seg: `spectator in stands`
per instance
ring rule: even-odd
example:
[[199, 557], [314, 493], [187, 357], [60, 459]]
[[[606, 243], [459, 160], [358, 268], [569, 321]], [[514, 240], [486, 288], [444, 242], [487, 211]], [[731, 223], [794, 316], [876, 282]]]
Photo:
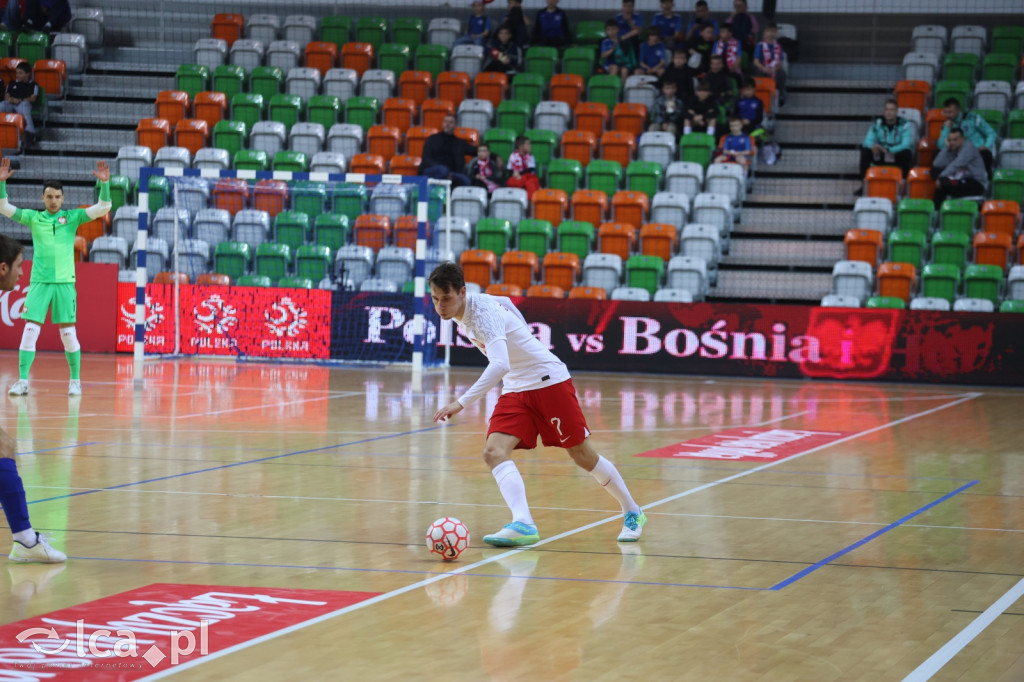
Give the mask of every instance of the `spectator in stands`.
[[764, 115], [764, 107], [762, 101], [756, 95], [756, 85], [754, 79], [748, 78], [743, 81], [740, 91], [740, 96], [736, 103], [734, 115], [739, 117], [743, 126], [743, 132], [755, 138], [764, 134], [762, 127]]
[[568, 18], [564, 10], [558, 7], [558, 0], [546, 0], [546, 8], [538, 12], [533, 29], [532, 44], [535, 45], [562, 48], [568, 47], [572, 39]]
[[722, 107], [727, 111], [733, 107], [735, 99], [735, 82], [733, 76], [725, 69], [723, 55], [713, 55], [710, 60], [710, 69], [701, 80], [710, 86], [713, 100], [718, 106]]
[[11, 31], [27, 30], [57, 32], [61, 31], [71, 19], [71, 10], [67, 0], [8, 0], [3, 17], [3, 24]]
[[[871, 165], [894, 165], [899, 167], [905, 176], [909, 173], [913, 159], [913, 128], [910, 122], [898, 116], [898, 103], [893, 99], [888, 99], [885, 104], [883, 116], [877, 119], [865, 136], [860, 152], [860, 176], [864, 176]], [[858, 189], [855, 194], [860, 195], [863, 189]]]
[[955, 128], [961, 129], [967, 139], [976, 148], [984, 162], [987, 175], [992, 176], [993, 154], [992, 150], [996, 145], [997, 134], [982, 116], [973, 112], [962, 112], [959, 100], [952, 97], [944, 100], [942, 112], [946, 120], [944, 124], [938, 140], [938, 145], [941, 149], [946, 143], [947, 137], [950, 131]]
[[529, 41], [529, 22], [524, 13], [522, 7], [522, 0], [508, 0], [508, 11], [503, 18], [502, 23], [510, 28], [513, 40], [519, 48], [524, 48]]
[[674, 0], [661, 0], [660, 4], [662, 12], [654, 16], [651, 23], [652, 28], [658, 29], [663, 42], [669, 50], [674, 48], [677, 43], [685, 42], [685, 37], [683, 33], [683, 22], [682, 17], [674, 12]]
[[606, 38], [601, 42], [600, 49], [601, 68], [610, 75], [620, 75], [624, 84], [627, 77], [636, 66], [635, 54], [628, 47], [621, 43], [618, 37], [619, 26], [615, 19], [608, 19], [605, 24]]
[[684, 102], [689, 100], [694, 94], [692, 73], [687, 64], [687, 51], [683, 49], [675, 49], [672, 54], [672, 60], [663, 73], [658, 84], [659, 88], [665, 82], [670, 81], [676, 84], [676, 93]]
[[480, 143], [477, 148], [477, 156], [468, 163], [466, 169], [466, 175], [470, 178], [472, 185], [485, 188], [489, 194], [501, 186], [504, 180], [504, 166], [500, 157], [491, 153], [488, 143]]
[[688, 103], [684, 123], [684, 135], [689, 134], [694, 131], [707, 133], [713, 137], [718, 113], [718, 107], [711, 96], [711, 88], [707, 83], [702, 82], [697, 85], [695, 97]]
[[471, 7], [473, 13], [467, 21], [467, 34], [456, 39], [454, 46], [470, 44], [481, 46], [486, 44], [492, 33], [492, 26], [490, 18], [484, 14], [483, 4], [481, 0], [473, 0]]
[[726, 23], [721, 26], [719, 34], [719, 38], [714, 44], [712, 48], [712, 55], [721, 55], [725, 61], [725, 65], [730, 73], [739, 76], [742, 74], [741, 62], [741, 45], [733, 36], [731, 23]]
[[690, 55], [688, 63], [694, 75], [698, 78], [708, 71], [710, 64], [710, 59], [714, 43], [714, 29], [711, 24], [704, 24], [698, 33], [693, 36], [687, 43], [687, 49]]
[[488, 51], [485, 55], [483, 70], [493, 72], [506, 72], [510, 77], [520, 70], [522, 65], [522, 51], [512, 38], [512, 30], [506, 25], [502, 25], [498, 30], [495, 37], [488, 46]]
[[737, 40], [741, 48], [749, 57], [752, 53], [759, 29], [756, 19], [747, 12], [747, 0], [734, 0], [733, 5], [734, 11], [726, 21], [732, 25], [733, 37]]
[[743, 132], [743, 122], [738, 116], [731, 116], [729, 120], [729, 135], [723, 135], [719, 141], [714, 163], [737, 163], [746, 171], [750, 166], [754, 152], [754, 147], [752, 139], [749, 135]]
[[686, 111], [685, 102], [677, 96], [677, 88], [675, 82], [666, 79], [661, 85], [661, 92], [656, 99], [651, 114], [652, 123], [648, 130], [656, 132], [661, 131], [670, 132], [674, 137], [678, 137], [680, 129], [684, 122]]
[[716, 20], [710, 18], [709, 8], [706, 0], [698, 0], [695, 4], [694, 14], [687, 25], [685, 33], [685, 40], [688, 41], [692, 39], [701, 31], [704, 24], [710, 24], [713, 30], [712, 41], [717, 37], [719, 30], [719, 26]]
[[639, 59], [639, 66], [637, 74], [661, 77], [669, 63], [668, 52], [662, 43], [660, 30], [653, 26], [648, 29], [647, 40], [640, 48]]
[[619, 39], [622, 44], [629, 47], [635, 54], [639, 52], [643, 39], [644, 25], [642, 16], [635, 13], [635, 0], [622, 0], [622, 11], [614, 17], [619, 27]]
[[785, 53], [777, 39], [778, 28], [776, 24], [773, 22], [768, 24], [764, 30], [763, 39], [755, 48], [753, 60], [755, 75], [771, 78], [775, 81], [779, 99], [780, 106], [785, 103], [786, 85]]
[[526, 189], [528, 200], [532, 198], [533, 194], [540, 188], [540, 182], [536, 172], [537, 170], [536, 162], [531, 152], [531, 140], [523, 134], [515, 139], [515, 148], [509, 158], [508, 169], [512, 175], [505, 184], [509, 187]]
[[977, 148], [967, 139], [963, 130], [959, 128], [953, 128], [947, 132], [946, 144], [936, 156], [933, 166], [933, 174], [938, 174], [935, 183], [934, 203], [936, 210], [940, 209], [944, 199], [984, 195], [988, 185], [988, 178], [983, 160]]
[[32, 68], [28, 61], [20, 61], [15, 70], [16, 77], [8, 85], [3, 102], [0, 105], [0, 113], [17, 113], [23, 115], [26, 133], [30, 144], [34, 143], [38, 138], [32, 115], [32, 108], [37, 99], [39, 91], [38, 86], [32, 78]]
[[477, 149], [464, 140], [455, 136], [456, 118], [450, 114], [443, 119], [442, 131], [429, 136], [424, 143], [419, 171], [421, 175], [437, 179], [451, 179], [453, 187], [470, 185], [471, 181], [465, 174], [454, 170], [465, 168], [465, 156], [477, 156]]

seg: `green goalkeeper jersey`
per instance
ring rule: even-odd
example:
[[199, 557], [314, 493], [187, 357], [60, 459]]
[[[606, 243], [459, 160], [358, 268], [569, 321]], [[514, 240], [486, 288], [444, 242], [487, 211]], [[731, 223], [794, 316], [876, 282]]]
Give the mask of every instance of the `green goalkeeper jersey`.
[[33, 262], [30, 283], [75, 283], [75, 240], [78, 226], [91, 220], [84, 209], [77, 208], [70, 210], [61, 210], [54, 214], [30, 209], [18, 209], [12, 218], [16, 222], [30, 227], [33, 240]]

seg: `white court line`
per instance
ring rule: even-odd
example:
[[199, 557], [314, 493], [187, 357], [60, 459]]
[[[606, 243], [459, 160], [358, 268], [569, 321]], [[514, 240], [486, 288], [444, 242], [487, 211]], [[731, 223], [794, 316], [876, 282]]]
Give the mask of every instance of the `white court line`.
[[[167, 418], [182, 419], [186, 419], [247, 411], [257, 409], [265, 409], [280, 408], [286, 406], [320, 401], [362, 395], [362, 393], [352, 392], [338, 394], [318, 397], [271, 404], [262, 403], [257, 405], [209, 412], [197, 413], [173, 417], [170, 415], [161, 415]], [[146, 417], [155, 416], [159, 417], [160, 415], [145, 415]]]
[[1018, 599], [1024, 596], [1024, 577], [1011, 588], [948, 642], [908, 675], [904, 678], [904, 682], [924, 682], [940, 671], [946, 664], [979, 635], [999, 616]]
[[[465, 573], [527, 549], [521, 548], [493, 555], [481, 560], [405, 586], [363, 601], [213, 653], [145, 678], [149, 680], [160, 679], [217, 658], [241, 651], [278, 637], [282, 636], [421, 588], [452, 576]], [[714, 487], [837, 445], [953, 407], [978, 397], [979, 393], [971, 393], [958, 400], [907, 416], [810, 449], [793, 456], [764, 464], [754, 468], [674, 494], [643, 506], [645, 510], [653, 507], [660, 506]], [[532, 547], [546, 545], [622, 518], [621, 513], [584, 525], [541, 540]]]

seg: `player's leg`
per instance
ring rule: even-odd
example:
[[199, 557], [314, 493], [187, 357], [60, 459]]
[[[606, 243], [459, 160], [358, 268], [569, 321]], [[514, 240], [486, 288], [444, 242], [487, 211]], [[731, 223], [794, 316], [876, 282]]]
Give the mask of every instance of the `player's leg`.
[[41, 332], [41, 326], [45, 320], [50, 306], [53, 292], [52, 285], [43, 283], [35, 283], [30, 286], [21, 318], [25, 321], [19, 352], [19, 380], [9, 390], [10, 395], [26, 395], [29, 391], [29, 373], [35, 357], [37, 341]]
[[33, 530], [29, 518], [26, 498], [22, 481], [18, 473], [15, 458], [15, 440], [0, 428], [0, 502], [14, 539], [9, 559], [20, 562], [59, 563], [66, 560], [66, 556], [49, 545], [46, 539]]
[[614, 464], [596, 452], [587, 437], [583, 442], [566, 450], [577, 465], [589, 472], [600, 485], [620, 504], [624, 517], [623, 529], [617, 539], [621, 542], [634, 542], [638, 540], [647, 521], [646, 516], [632, 497], [624, 480]]
[[513, 521], [495, 533], [484, 536], [484, 541], [493, 546], [522, 546], [534, 544], [539, 540], [539, 533], [530, 512], [523, 479], [511, 457], [512, 452], [521, 439], [516, 435], [493, 431], [488, 435], [483, 454], [485, 461], [490, 468], [504, 500], [512, 513]]
[[74, 283], [56, 285], [52, 303], [51, 319], [60, 327], [60, 333], [70, 371], [69, 395], [81, 395], [80, 371], [81, 359], [81, 347], [77, 337], [75, 324], [77, 320], [77, 294]]

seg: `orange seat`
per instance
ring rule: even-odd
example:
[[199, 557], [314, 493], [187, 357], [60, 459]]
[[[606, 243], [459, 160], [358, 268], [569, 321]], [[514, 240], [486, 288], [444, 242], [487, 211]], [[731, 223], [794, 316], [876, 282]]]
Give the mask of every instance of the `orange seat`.
[[379, 155], [385, 162], [390, 160], [393, 156], [399, 152], [401, 141], [401, 132], [400, 128], [383, 125], [375, 125], [370, 128], [367, 134], [368, 146], [368, 150], [371, 155]]
[[673, 225], [660, 223], [643, 224], [640, 230], [640, 251], [641, 255], [656, 256], [667, 262], [675, 253], [677, 238], [677, 230]]
[[25, 123], [22, 114], [0, 114], [0, 149], [21, 149], [25, 131]]
[[762, 101], [764, 109], [764, 115], [767, 116], [773, 111], [773, 106], [775, 102], [777, 94], [776, 83], [773, 78], [763, 77], [755, 77], [755, 96]]
[[155, 117], [167, 120], [172, 128], [176, 126], [178, 122], [188, 116], [190, 105], [190, 99], [188, 93], [181, 91], [163, 91], [158, 94], [155, 105]]
[[1020, 221], [1020, 206], [1016, 201], [991, 200], [984, 202], [981, 212], [981, 231], [986, 232], [994, 232], [1012, 236], [1015, 232]]
[[1024, 234], [1022, 234], [1018, 237], [1017, 244], [1018, 263], [1024, 265]]
[[[91, 220], [84, 223], [80, 224], [77, 230], [77, 235], [81, 236], [89, 246], [98, 237], [102, 236], [108, 231], [106, 229], [110, 222], [110, 215], [109, 213], [102, 217]], [[85, 209], [90, 205], [80, 205], [79, 208]]]
[[178, 272], [160, 272], [155, 275], [153, 283], [160, 284], [172, 285], [177, 283], [185, 285], [190, 284], [190, 278], [186, 273]]
[[569, 293], [569, 299], [576, 299], [604, 300], [607, 298], [607, 294], [606, 290], [600, 287], [582, 287], [573, 287]]
[[233, 216], [239, 211], [245, 209], [248, 202], [249, 192], [249, 185], [245, 180], [234, 178], [222, 178], [216, 183], [212, 192], [213, 198], [213, 207], [226, 210]]
[[612, 130], [604, 133], [601, 137], [601, 158], [605, 160], [616, 161], [625, 169], [633, 159], [636, 142], [636, 136], [632, 132], [617, 130]]
[[917, 161], [920, 166], [930, 168], [933, 164], [934, 158], [938, 151], [936, 139], [926, 137], [920, 139], [917, 145]]
[[581, 99], [584, 85], [583, 79], [580, 75], [572, 74], [556, 74], [551, 77], [549, 84], [549, 88], [551, 100], [565, 102], [569, 104], [570, 109], [574, 109]]
[[564, 190], [552, 189], [541, 189], [534, 193], [532, 199], [534, 219], [549, 221], [555, 228], [561, 223], [566, 214], [568, 206], [568, 198]]
[[289, 191], [287, 183], [281, 180], [264, 179], [256, 182], [253, 191], [253, 198], [252, 203], [253, 209], [263, 211], [269, 214], [272, 219], [285, 209], [288, 199]]
[[608, 211], [608, 198], [605, 192], [597, 190], [577, 190], [572, 196], [573, 220], [581, 221], [596, 225], [602, 224]]
[[244, 35], [245, 20], [243, 14], [225, 13], [214, 15], [211, 25], [211, 36], [214, 38], [225, 40], [229, 48], [235, 41]]
[[406, 131], [414, 125], [417, 104], [414, 100], [407, 98], [390, 98], [384, 101], [383, 110], [383, 121], [385, 126], [397, 128], [402, 131]]
[[927, 111], [925, 118], [925, 124], [923, 136], [931, 139], [936, 140], [940, 137], [942, 129], [946, 121], [941, 108], [934, 108]]
[[909, 198], [922, 199], [933, 199], [935, 187], [930, 168], [923, 166], [919, 166], [911, 169], [908, 175], [907, 188], [907, 193]]
[[144, 146], [150, 148], [154, 154], [161, 148], [168, 145], [170, 139], [171, 127], [168, 121], [164, 119], [154, 118], [141, 119], [136, 128], [137, 142], [140, 146]]
[[916, 285], [916, 269], [912, 264], [893, 262], [887, 262], [878, 267], [878, 295], [885, 297], [895, 297], [907, 302]]
[[364, 214], [357, 217], [353, 229], [353, 239], [355, 244], [369, 247], [376, 252], [389, 244], [391, 233], [391, 221], [389, 217], [384, 215]]
[[525, 290], [530, 287], [539, 274], [539, 261], [536, 253], [529, 251], [514, 251], [505, 251], [501, 259], [503, 280], [507, 283], [516, 285]]
[[67, 84], [67, 70], [65, 61], [52, 59], [42, 59], [36, 61], [33, 68], [33, 78], [40, 88], [52, 99], [59, 99], [63, 98]]
[[598, 229], [598, 248], [601, 253], [618, 255], [624, 261], [629, 258], [634, 249], [636, 240], [636, 228], [632, 224], [618, 222], [614, 223], [602, 223]]
[[194, 156], [197, 151], [207, 145], [209, 137], [209, 126], [206, 121], [199, 119], [183, 119], [174, 127], [174, 134], [175, 146], [186, 148]]
[[574, 286], [580, 274], [580, 260], [578, 255], [573, 253], [554, 252], [545, 254], [542, 261], [543, 269], [543, 280], [545, 285], [558, 288], [564, 292], [558, 297], [564, 297], [564, 293]]
[[508, 76], [504, 73], [484, 71], [477, 74], [474, 80], [475, 96], [476, 98], [490, 101], [496, 109], [505, 97], [508, 90]]
[[439, 74], [437, 81], [437, 97], [442, 100], [446, 100], [457, 106], [465, 99], [470, 87], [470, 77], [468, 73], [460, 72], [447, 71]]
[[897, 82], [894, 91], [899, 108], [908, 108], [923, 111], [926, 109], [931, 90], [930, 85], [927, 81], [911, 80], [902, 80]]
[[1008, 234], [995, 232], [978, 232], [973, 239], [975, 257], [974, 262], [978, 264], [998, 266], [1005, 271], [1010, 258], [1012, 247], [1012, 236]]
[[865, 196], [886, 198], [896, 204], [900, 193], [903, 178], [902, 172], [898, 167], [888, 166], [876, 166], [869, 168], [865, 176]]
[[196, 283], [197, 285], [206, 286], [231, 286], [231, 280], [228, 275], [217, 273], [202, 273], [197, 276]]
[[220, 92], [207, 92], [198, 92], [193, 103], [194, 111], [194, 117], [205, 121], [211, 129], [221, 120], [224, 118], [227, 108], [227, 98], [225, 94]]
[[15, 79], [16, 75], [16, 69], [18, 64], [26, 60], [16, 57], [5, 57], [0, 59], [0, 79], [2, 79], [4, 83], [9, 83]]
[[588, 131], [578, 130], [569, 130], [563, 134], [561, 142], [561, 157], [567, 159], [572, 159], [580, 162], [584, 167], [588, 165], [594, 154], [596, 147], [596, 137], [594, 133]]
[[576, 123], [576, 129], [590, 132], [594, 135], [596, 140], [602, 135], [607, 125], [609, 114], [607, 106], [603, 103], [589, 102], [580, 102], [574, 110]]
[[646, 130], [648, 113], [645, 105], [641, 103], [631, 103], [623, 102], [615, 105], [612, 114], [614, 130], [632, 133], [634, 137], [638, 137]]
[[402, 155], [396, 155], [391, 158], [390, 165], [390, 173], [405, 176], [414, 176], [419, 174], [419, 167], [422, 160], [420, 156]]
[[400, 97], [414, 101], [417, 107], [419, 106], [430, 97], [433, 83], [432, 73], [428, 71], [403, 71], [399, 78], [399, 91]]
[[368, 153], [354, 154], [350, 165], [349, 172], [353, 173], [374, 174], [383, 174], [385, 166], [384, 158], [382, 156]]
[[372, 44], [368, 43], [355, 42], [345, 43], [342, 47], [342, 67], [355, 70], [361, 79], [364, 72], [372, 67], [374, 56], [374, 49]]
[[88, 246], [85, 238], [80, 235], [76, 235], [74, 242], [74, 258], [75, 262], [83, 262], [86, 260], [88, 251]]
[[883, 237], [880, 231], [861, 229], [852, 229], [847, 231], [844, 240], [846, 259], [867, 262], [874, 268], [876, 268], [883, 244]]
[[[395, 222], [393, 229], [393, 245], [400, 247], [415, 249], [419, 229], [417, 217], [412, 215], [400, 216]], [[431, 233], [430, 224], [428, 220], [426, 223], [426, 239], [429, 240]]]
[[643, 192], [619, 191], [614, 194], [612, 200], [613, 217], [616, 222], [624, 222], [637, 227], [644, 223], [649, 207], [649, 199], [647, 194]]
[[318, 70], [322, 76], [326, 75], [327, 71], [335, 67], [338, 63], [338, 48], [336, 43], [317, 41], [308, 43], [305, 48], [305, 65], [310, 68], [314, 68]]
[[465, 282], [474, 283], [485, 289], [490, 285], [492, 280], [497, 274], [497, 257], [493, 251], [475, 249], [463, 251], [460, 257], [460, 264], [463, 270]]
[[523, 296], [523, 291], [521, 287], [513, 284], [501, 283], [493, 283], [486, 287], [485, 293], [496, 296]]
[[433, 128], [439, 130], [442, 128], [443, 120], [446, 116], [455, 114], [455, 106], [451, 101], [439, 99], [432, 99], [424, 101], [421, 107], [421, 122], [424, 127]]
[[439, 132], [439, 128], [433, 128], [421, 126], [411, 128], [406, 132], [405, 143], [405, 150], [406, 154], [417, 157], [422, 156], [422, 151], [425, 141], [429, 136]]
[[542, 284], [537, 284], [530, 286], [525, 295], [531, 297], [556, 298], [561, 299], [565, 298], [565, 290], [561, 287]]
[[[454, 131], [455, 136], [467, 142], [471, 145], [475, 147], [479, 145], [480, 137], [479, 129], [467, 127], [456, 127]], [[469, 157], [467, 155], [467, 162]]]

